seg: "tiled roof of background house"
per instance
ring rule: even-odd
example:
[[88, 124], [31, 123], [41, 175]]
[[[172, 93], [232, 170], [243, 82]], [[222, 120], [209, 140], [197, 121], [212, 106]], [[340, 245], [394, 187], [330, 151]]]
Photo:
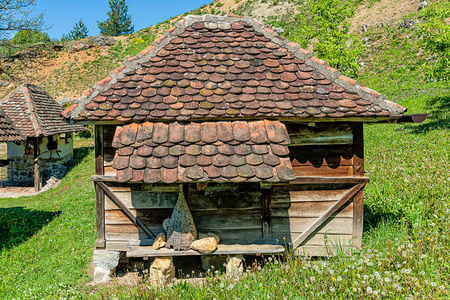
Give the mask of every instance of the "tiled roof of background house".
[[202, 181], [225, 182], [225, 181], [238, 182], [248, 181], [253, 182], [265, 181], [272, 182], [294, 180], [294, 174], [290, 160], [288, 156], [290, 140], [285, 125], [278, 121], [261, 120], [252, 122], [242, 121], [225, 121], [181, 124], [177, 122], [168, 123], [159, 123], [147, 122], [139, 124], [134, 123], [117, 127], [112, 145], [117, 149], [113, 163], [113, 168], [117, 170], [116, 182], [140, 182], [151, 183], [162, 182], [166, 183], [179, 182]]
[[26, 137], [49, 136], [64, 133], [84, 131], [86, 130], [85, 126], [68, 124], [63, 118], [61, 114], [64, 108], [59, 104], [45, 91], [40, 87], [30, 84], [22, 84], [5, 98], [1, 100], [0, 104], [6, 114], [19, 131]]
[[12, 123], [10, 119], [6, 116], [5, 112], [0, 108], [0, 142], [19, 142], [24, 140], [24, 138], [22, 135]]
[[125, 122], [143, 120], [163, 121], [168, 120], [197, 120], [281, 117], [320, 118], [359, 118], [375, 117], [398, 118], [407, 109], [387, 100], [379, 93], [364, 87], [354, 80], [342, 75], [322, 60], [315, 57], [309, 52], [301, 48], [299, 44], [290, 42], [251, 17], [221, 16], [189, 16], [178, 23], [150, 46], [128, 60], [108, 77], [100, 81], [80, 98], [78, 102], [64, 112], [66, 118], [70, 115], [75, 120], [105, 120]]

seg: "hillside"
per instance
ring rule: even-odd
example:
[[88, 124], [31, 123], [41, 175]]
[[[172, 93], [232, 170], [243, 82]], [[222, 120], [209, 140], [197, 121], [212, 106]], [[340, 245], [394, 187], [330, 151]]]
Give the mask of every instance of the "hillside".
[[[56, 189], [28, 198], [0, 199], [0, 299], [274, 299], [450, 299], [450, 179], [449, 175], [450, 163], [450, 86], [448, 81], [431, 81], [424, 76], [424, 65], [434, 59], [426, 52], [414, 26], [399, 26], [405, 19], [417, 21], [419, 1], [349, 0], [342, 3], [354, 4], [355, 10], [349, 20], [350, 28], [362, 45], [357, 78], [361, 83], [385, 94], [392, 100], [407, 107], [409, 113], [431, 113], [424, 124], [382, 124], [364, 125], [366, 170], [371, 180], [365, 190], [363, 247], [360, 252], [326, 259], [265, 257], [248, 266], [247, 274], [237, 281], [220, 275], [222, 270], [207, 273], [199, 285], [181, 281], [159, 288], [149, 286], [141, 276], [134, 286], [120, 286], [115, 282], [108, 286], [92, 286], [92, 254], [96, 235], [95, 212], [95, 191], [89, 177], [94, 171], [93, 139], [76, 138], [75, 143], [76, 165]], [[8, 75], [1, 75], [0, 92], [5, 93], [26, 78], [48, 89], [56, 99], [75, 98], [122, 63], [123, 59], [132, 56], [146, 46], [182, 16], [178, 16], [128, 36], [118, 38], [115, 45], [107, 48], [96, 47], [75, 51], [66, 48], [56, 52], [53, 45], [23, 50], [22, 55], [4, 63], [9, 64]], [[221, 0], [195, 10], [190, 13], [234, 13], [255, 15], [276, 27], [284, 29], [283, 34], [293, 39], [298, 38], [295, 23], [308, 14], [303, 1], [247, 0]], [[367, 25], [367, 32], [360, 31], [363, 24]]]
[[[0, 96], [4, 95], [23, 82], [27, 81], [41, 86], [47, 90], [59, 101], [77, 98], [97, 81], [105, 77], [114, 69], [122, 63], [125, 58], [132, 56], [147, 46], [186, 14], [230, 14], [249, 15], [285, 30], [284, 34], [290, 39], [295, 40], [295, 36], [289, 34], [290, 26], [297, 16], [305, 15], [305, 2], [292, 0], [216, 0], [210, 4], [201, 7], [183, 15], [176, 16], [164, 22], [151, 26], [133, 34], [116, 38], [116, 44], [111, 47], [100, 47], [94, 44], [85, 49], [76, 45], [87, 41], [79, 41], [72, 45], [66, 43], [62, 50], [53, 43], [22, 49], [18, 54], [1, 60], [0, 87]], [[420, 1], [399, 0], [394, 2], [386, 0], [375, 1], [353, 0], [347, 0], [345, 5], [355, 5], [354, 15], [348, 19], [351, 25], [350, 32], [357, 35], [361, 39], [367, 43], [364, 53], [360, 59], [362, 78], [377, 60], [381, 56], [392, 47], [392, 41], [389, 36], [393, 29], [398, 33], [396, 39], [409, 38], [410, 31], [400, 31], [398, 24], [408, 15], [417, 11]], [[363, 24], [367, 25], [369, 31], [362, 33], [360, 29]], [[396, 65], [391, 65], [392, 70], [396, 69]], [[310, 49], [310, 45], [303, 46]], [[375, 37], [374, 41], [371, 36]]]

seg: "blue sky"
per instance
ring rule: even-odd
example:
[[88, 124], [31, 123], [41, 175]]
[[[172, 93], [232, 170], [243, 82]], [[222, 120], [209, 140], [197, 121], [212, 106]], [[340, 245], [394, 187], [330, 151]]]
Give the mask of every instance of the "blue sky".
[[[108, 0], [36, 0], [35, 12], [40, 12], [44, 11], [44, 18], [47, 25], [52, 26], [47, 32], [52, 39], [60, 39], [64, 33], [66, 35], [81, 18], [89, 29], [89, 35], [96, 35], [100, 33], [97, 25], [97, 21], [104, 21], [107, 17], [107, 11], [109, 11]], [[135, 27], [135, 31], [142, 29], [166, 20], [171, 17], [184, 13], [209, 3], [214, 0], [161, 0], [157, 1], [153, 0], [144, 1], [140, 0], [126, 0], [129, 7], [129, 13], [132, 17], [133, 23]]]

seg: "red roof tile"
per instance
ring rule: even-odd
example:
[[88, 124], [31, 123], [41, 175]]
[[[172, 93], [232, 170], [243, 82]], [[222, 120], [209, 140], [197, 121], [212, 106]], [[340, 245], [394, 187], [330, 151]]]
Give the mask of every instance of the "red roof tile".
[[[228, 121], [183, 124], [177, 123], [168, 124], [147, 122], [139, 124], [134, 123], [117, 127], [113, 141], [113, 145], [116, 149], [113, 167], [117, 172], [116, 180], [120, 182], [137, 181], [143, 181], [147, 183], [160, 182], [168, 183], [172, 182], [209, 181], [221, 182], [228, 181], [238, 182], [243, 181], [267, 181], [271, 182], [286, 181], [294, 179], [294, 173], [288, 157], [290, 140], [285, 125], [277, 121], [264, 120], [251, 122], [243, 121], [226, 122]], [[275, 142], [269, 140], [269, 129], [279, 134]], [[178, 133], [175, 138], [170, 138], [173, 134], [170, 128], [177, 128]], [[148, 134], [149, 128], [153, 128], [153, 135]], [[142, 137], [137, 140], [143, 143], [136, 142], [136, 137]], [[222, 135], [222, 128], [226, 134]]]
[[[339, 74], [322, 60], [299, 48], [297, 44], [288, 42], [250, 17], [239, 18], [226, 16], [189, 16], [172, 31], [165, 34], [162, 39], [153, 43], [153, 48], [140, 54], [134, 62], [126, 61], [123, 69], [110, 75], [111, 79], [101, 81], [87, 97], [80, 98], [80, 104], [72, 110], [72, 117], [76, 120], [116, 120], [120, 121], [143, 120], [184, 120], [251, 117], [262, 119], [266, 116], [276, 117], [331, 118], [377, 116], [398, 118], [406, 109], [384, 100], [384, 96], [368, 88], [361, 87], [357, 81]], [[331, 100], [343, 100], [335, 103], [336, 108], [344, 108], [338, 113], [334, 110], [320, 110]], [[369, 102], [376, 110], [369, 111], [369, 106], [360, 104], [360, 99]], [[100, 95], [105, 102], [103, 106], [94, 105]], [[220, 23], [228, 26], [212, 26]], [[313, 101], [297, 102], [300, 99]], [[345, 108], [357, 108], [350, 111]], [[244, 132], [242, 138], [247, 138]], [[205, 18], [212, 19], [205, 22]]]
[[[26, 137], [48, 136], [63, 133], [85, 131], [86, 129], [84, 126], [68, 124], [62, 117], [63, 107], [59, 104], [44, 90], [37, 86], [29, 84], [23, 84], [13, 91], [8, 96], [1, 100], [0, 104], [6, 114], [19, 131]], [[100, 116], [107, 116], [106, 110], [97, 109], [96, 112], [103, 112]], [[96, 107], [99, 105], [92, 101], [89, 107]], [[69, 110], [73, 110], [75, 106], [71, 106]]]

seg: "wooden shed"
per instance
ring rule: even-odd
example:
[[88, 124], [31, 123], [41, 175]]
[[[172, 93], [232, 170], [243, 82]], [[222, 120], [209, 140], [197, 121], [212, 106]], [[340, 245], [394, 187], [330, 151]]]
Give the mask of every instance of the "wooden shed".
[[290, 242], [297, 251], [311, 255], [328, 255], [336, 248], [360, 247], [363, 227], [364, 185], [370, 181], [364, 174], [363, 123], [411, 121], [426, 117], [421, 115], [404, 115], [406, 108], [389, 101], [382, 95], [343, 75], [295, 43], [290, 42], [250, 16], [187, 16], [149, 46], [98, 83], [63, 113], [78, 123], [95, 125], [96, 174], [93, 178], [97, 193], [97, 235], [96, 248], [126, 252], [129, 257], [148, 257], [201, 254], [194, 251], [154, 250], [151, 246], [155, 236], [164, 231], [162, 222], [171, 215], [178, 198], [180, 184], [199, 233], [213, 232], [222, 238], [214, 254], [254, 254], [282, 252]]

